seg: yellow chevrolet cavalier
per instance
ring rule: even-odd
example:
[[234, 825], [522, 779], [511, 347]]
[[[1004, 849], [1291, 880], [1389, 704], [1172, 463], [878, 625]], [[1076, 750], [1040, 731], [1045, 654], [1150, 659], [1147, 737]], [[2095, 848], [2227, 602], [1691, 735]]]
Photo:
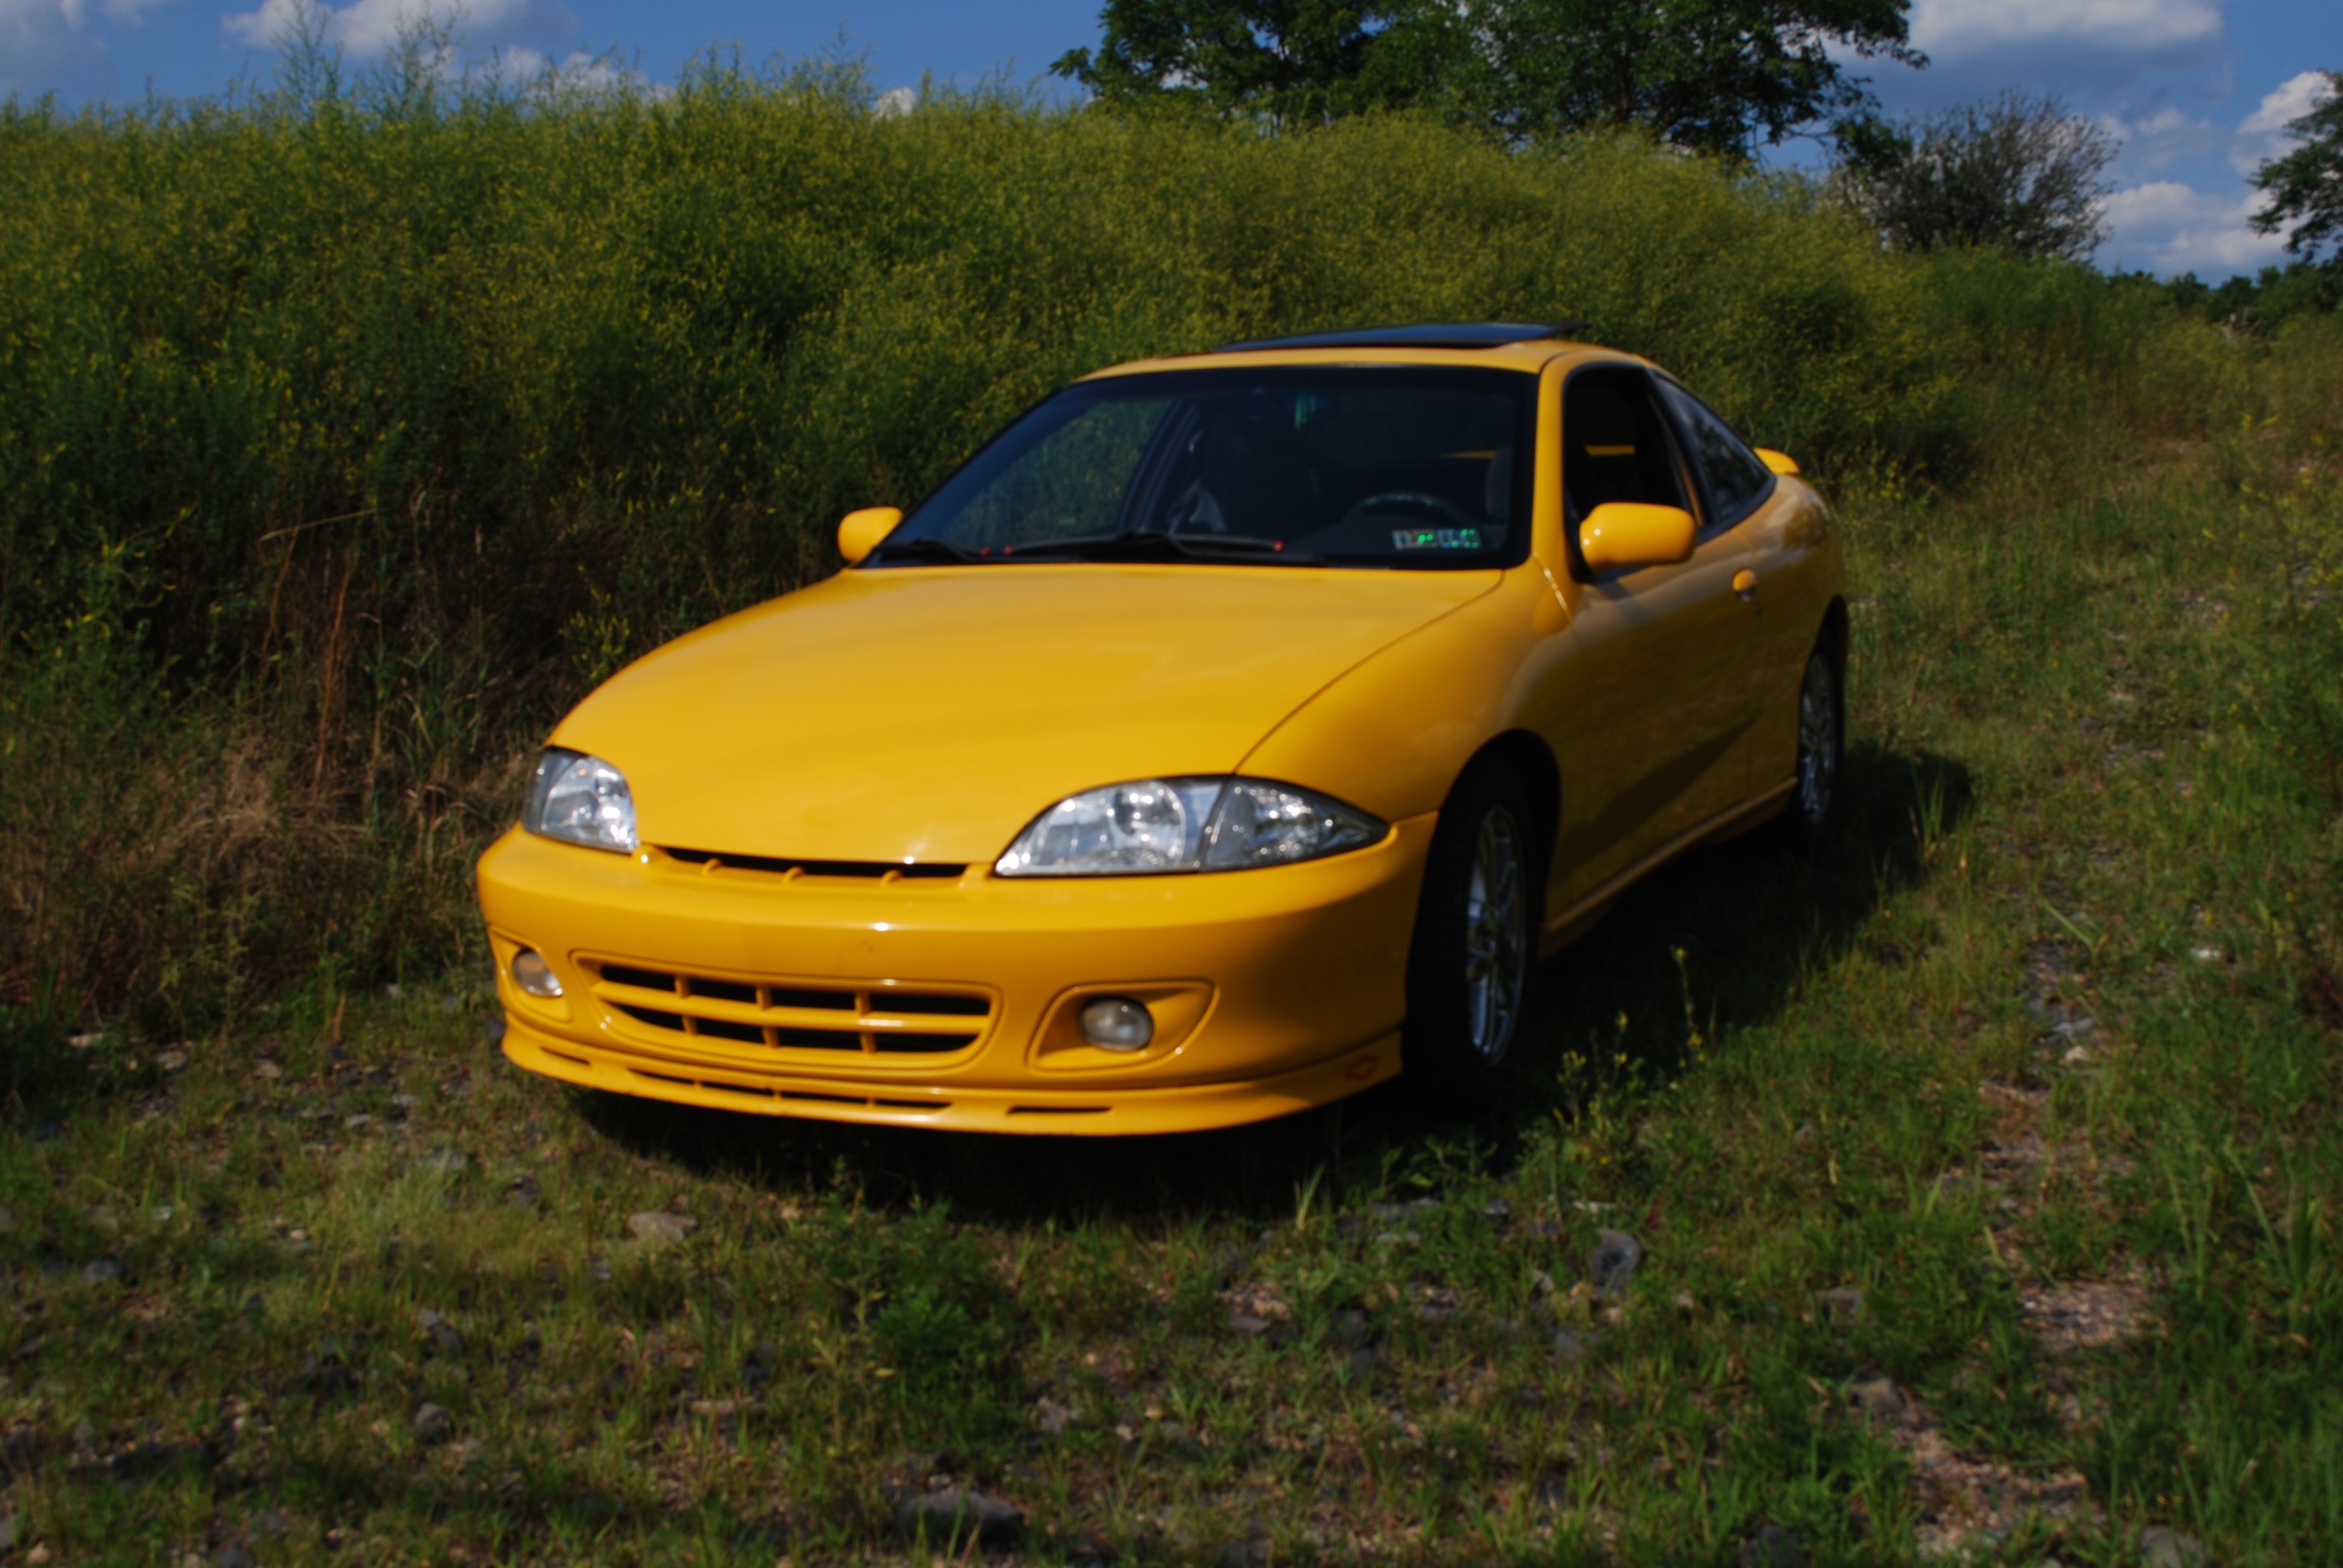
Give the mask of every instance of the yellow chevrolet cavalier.
[[1785, 456], [1754, 449], [1680, 384], [1645, 362], [1536, 327], [1474, 323], [1280, 339], [1114, 367], [1067, 387], [1014, 423], [909, 514], [876, 508], [844, 519], [837, 576], [686, 635], [620, 672], [561, 721], [538, 767], [523, 818], [478, 868], [513, 1060], [543, 1075], [615, 1092], [776, 1114], [964, 1130], [1102, 1134], [1202, 1129], [1264, 1119], [1332, 1101], [1400, 1074], [1460, 1099], [1495, 1086], [1520, 1039], [1532, 969], [1670, 856], [1786, 813], [1793, 838], [1816, 839], [1835, 815], [1847, 641], [1840, 540], [1829, 511]]

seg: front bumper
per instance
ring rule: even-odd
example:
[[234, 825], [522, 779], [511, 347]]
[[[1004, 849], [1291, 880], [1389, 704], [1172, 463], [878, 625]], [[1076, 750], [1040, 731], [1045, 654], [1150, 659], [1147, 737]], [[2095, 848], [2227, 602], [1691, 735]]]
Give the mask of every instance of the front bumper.
[[[988, 1131], [1100, 1134], [1192, 1131], [1262, 1120], [1344, 1097], [1397, 1071], [1407, 950], [1433, 817], [1402, 820], [1380, 845], [1304, 865], [1235, 873], [1131, 879], [1002, 879], [976, 866], [954, 880], [887, 880], [704, 869], [649, 849], [627, 858], [509, 832], [481, 859], [478, 879], [508, 1022], [505, 1050], [519, 1066], [585, 1086], [700, 1105], [821, 1119]], [[1126, 1057], [1086, 1046], [1072, 1021], [1084, 1000], [1101, 993], [1140, 997], [1158, 1017], [1157, 1041]], [[566, 995], [550, 1002], [518, 992], [508, 971], [521, 948], [537, 950], [560, 980]]]

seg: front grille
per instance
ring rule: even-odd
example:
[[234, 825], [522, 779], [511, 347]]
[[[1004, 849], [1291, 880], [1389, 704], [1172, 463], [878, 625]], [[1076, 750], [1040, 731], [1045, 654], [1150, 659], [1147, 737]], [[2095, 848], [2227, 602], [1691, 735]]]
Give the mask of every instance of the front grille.
[[687, 1040], [713, 1040], [772, 1050], [804, 1050], [883, 1054], [938, 1055], [960, 1051], [981, 1039], [992, 1021], [994, 1000], [981, 991], [920, 986], [727, 980], [609, 961], [588, 963], [598, 976], [592, 993], [608, 1010], [649, 1030]]
[[766, 857], [664, 846], [664, 852], [674, 860], [712, 870], [737, 870], [775, 875], [791, 879], [802, 877], [842, 878], [888, 881], [914, 880], [958, 880], [968, 870], [965, 863], [881, 861], [821, 860]]

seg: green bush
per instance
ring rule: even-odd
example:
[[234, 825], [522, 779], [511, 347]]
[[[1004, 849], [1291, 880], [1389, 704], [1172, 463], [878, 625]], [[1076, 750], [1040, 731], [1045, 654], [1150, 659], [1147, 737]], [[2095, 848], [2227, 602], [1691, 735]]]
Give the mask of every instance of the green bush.
[[338, 984], [454, 960], [468, 941], [464, 867], [511, 807], [527, 751], [589, 684], [669, 636], [829, 570], [831, 526], [850, 506], [910, 502], [1025, 403], [1093, 367], [1277, 330], [1441, 317], [1586, 318], [1591, 335], [1674, 367], [1751, 431], [1826, 476], [1891, 471], [1949, 482], [2109, 411], [2176, 431], [2212, 417], [2230, 350], [2211, 329], [2085, 272], [1976, 254], [1896, 258], [1802, 183], [1759, 180], [1634, 140], [1589, 139], [1521, 154], [1424, 120], [1374, 118], [1289, 137], [1191, 120], [1061, 112], [976, 96], [879, 117], [850, 73], [757, 76], [710, 67], [668, 94], [435, 93], [426, 77], [69, 119], [43, 107], [1, 109], [0, 441], [0, 680], [5, 683], [0, 998], [52, 983], [102, 1012], [136, 1005], [152, 1029], [203, 1029], [300, 976]]

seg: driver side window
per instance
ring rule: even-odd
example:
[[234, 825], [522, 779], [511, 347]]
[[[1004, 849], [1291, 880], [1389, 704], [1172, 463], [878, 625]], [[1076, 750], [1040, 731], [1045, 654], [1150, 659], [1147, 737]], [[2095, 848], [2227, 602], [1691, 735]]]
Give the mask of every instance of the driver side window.
[[1565, 386], [1563, 414], [1564, 485], [1566, 516], [1574, 547], [1576, 525], [1597, 507], [1613, 501], [1651, 504], [1690, 509], [1678, 461], [1648, 378], [1638, 367], [1620, 366], [1583, 369], [1571, 376]]

